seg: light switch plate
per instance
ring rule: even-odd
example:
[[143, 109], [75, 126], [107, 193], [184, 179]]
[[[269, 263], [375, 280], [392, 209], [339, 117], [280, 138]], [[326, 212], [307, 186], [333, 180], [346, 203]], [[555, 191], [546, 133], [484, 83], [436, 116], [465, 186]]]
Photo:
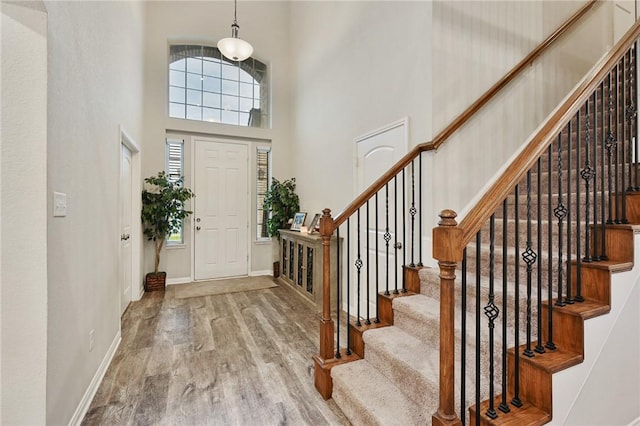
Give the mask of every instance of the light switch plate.
[[67, 214], [67, 194], [58, 192], [53, 192], [53, 217], [65, 217]]

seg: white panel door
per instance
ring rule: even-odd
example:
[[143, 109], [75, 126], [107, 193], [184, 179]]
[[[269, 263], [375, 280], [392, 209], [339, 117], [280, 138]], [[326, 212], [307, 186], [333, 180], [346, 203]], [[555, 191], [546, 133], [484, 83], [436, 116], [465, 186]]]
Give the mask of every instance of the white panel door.
[[131, 300], [132, 268], [132, 249], [131, 245], [132, 213], [132, 153], [125, 145], [121, 144], [120, 190], [120, 242], [121, 246], [120, 253], [120, 290], [121, 294], [120, 298], [121, 302], [120, 304], [121, 314], [125, 311]]
[[[385, 291], [388, 286], [390, 292], [402, 286], [402, 251], [393, 247], [396, 242], [404, 244], [402, 218], [402, 179], [398, 178], [380, 191], [377, 198], [372, 199], [368, 204], [368, 218], [366, 204], [360, 211], [360, 241], [356, 233], [358, 229], [357, 214], [351, 218], [352, 237], [352, 267], [360, 251], [363, 265], [360, 271], [360, 315], [365, 318], [375, 317], [376, 278], [379, 292]], [[407, 153], [406, 122], [402, 121], [364, 136], [356, 140], [357, 161], [356, 174], [356, 190], [359, 195], [385, 173]], [[351, 299], [354, 303], [351, 309], [357, 308], [355, 292]], [[384, 237], [387, 231], [391, 238], [387, 249], [387, 242]], [[354, 292], [358, 281], [357, 272], [354, 276]], [[409, 181], [405, 172], [405, 187]], [[398, 210], [396, 223], [396, 203]], [[369, 290], [367, 297], [367, 282]]]
[[195, 179], [194, 186], [196, 195], [195, 199], [194, 222], [195, 253], [194, 278], [198, 280], [244, 275], [248, 275], [248, 150], [247, 145], [195, 140]]

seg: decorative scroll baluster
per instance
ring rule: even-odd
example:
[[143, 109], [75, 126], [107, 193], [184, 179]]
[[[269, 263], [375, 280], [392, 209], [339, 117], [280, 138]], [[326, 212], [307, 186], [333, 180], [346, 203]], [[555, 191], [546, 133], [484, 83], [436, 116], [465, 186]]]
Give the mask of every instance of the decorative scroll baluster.
[[356, 326], [360, 327], [362, 325], [360, 320], [361, 316], [360, 310], [361, 300], [361, 270], [363, 263], [361, 258], [360, 225], [360, 209], [358, 209], [357, 212], [356, 228], [357, 246], [357, 257], [354, 264], [356, 268], [357, 277], [356, 286], [357, 284], [356, 299], [356, 309], [357, 313], [356, 320]]
[[567, 215], [567, 209], [563, 203], [562, 180], [563, 175], [562, 160], [562, 142], [561, 133], [558, 136], [558, 164], [557, 168], [558, 182], [558, 204], [556, 208], [554, 208], [554, 214], [558, 222], [558, 284], [558, 297], [555, 303], [558, 306], [565, 306], [562, 297], [564, 268], [563, 255], [563, 230], [564, 220]]
[[[591, 254], [591, 250], [589, 234], [589, 225], [591, 221], [590, 213], [591, 209], [590, 197], [591, 191], [591, 183], [597, 174], [591, 165], [590, 155], [591, 141], [591, 124], [589, 114], [589, 100], [585, 105], [584, 130], [585, 160], [584, 167], [580, 172], [580, 176], [584, 182], [585, 188], [585, 202], [584, 225], [584, 257], [580, 259], [580, 218], [579, 213], [576, 219], [578, 223], [578, 228], [576, 236], [577, 252], [576, 259], [578, 272], [580, 269], [580, 261], [589, 262], [593, 261]], [[577, 274], [576, 279], [577, 286], [576, 290], [577, 298], [580, 297], [580, 274]], [[578, 196], [577, 205], [580, 205], [580, 187], [579, 183], [576, 187]]]
[[405, 172], [406, 167], [402, 169], [402, 212], [403, 210], [402, 219], [402, 236], [403, 246], [402, 250], [403, 258], [402, 264], [403, 268], [402, 277], [402, 292], [406, 294], [406, 275], [404, 269], [407, 265], [406, 260], [407, 249], [406, 238], [406, 205]]
[[515, 407], [522, 407], [522, 402], [520, 398], [520, 362], [519, 317], [520, 310], [519, 305], [520, 268], [519, 235], [519, 184], [514, 187], [514, 197], [515, 201], [514, 206], [515, 230], [514, 228], [515, 240], [514, 266], [515, 272], [514, 315], [515, 326], [514, 324], [515, 349], [514, 356], [514, 396], [511, 402]]
[[545, 348], [552, 350], [557, 349], [553, 341], [553, 302], [553, 255], [552, 208], [551, 210], [553, 193], [552, 186], [552, 157], [553, 155], [552, 144], [550, 144], [547, 150], [547, 168], [548, 172], [547, 181], [547, 189], [548, 203], [547, 214], [548, 256], [547, 274], [548, 292], [548, 315], [547, 320], [548, 326], [547, 341], [545, 344]]
[[475, 362], [476, 380], [475, 398], [476, 414], [476, 425], [480, 425], [480, 409], [481, 375], [477, 373], [481, 371], [481, 337], [481, 327], [480, 322], [481, 316], [480, 311], [481, 313], [481, 232], [479, 231], [476, 235], [476, 267], [475, 276], [476, 280], [475, 285], [476, 302], [475, 313], [475, 322], [476, 326], [475, 333], [476, 338], [475, 345], [475, 354], [476, 358]]
[[386, 220], [386, 225], [385, 229], [384, 238], [386, 245], [386, 280], [385, 295], [390, 295], [389, 288], [389, 243], [391, 239], [391, 235], [389, 231], [389, 205], [388, 182], [385, 186], [385, 198]]
[[[638, 148], [636, 134], [636, 129], [634, 122], [637, 115], [637, 111], [634, 100], [635, 90], [634, 92], [635, 82], [635, 44], [629, 51], [629, 79], [628, 84], [629, 88], [628, 103], [625, 116], [629, 132], [629, 186], [627, 190], [630, 192], [639, 190], [638, 185], [637, 165], [638, 161]], [[632, 178], [635, 170], [635, 187], [634, 187]]]
[[378, 196], [378, 192], [376, 192], [375, 197], [375, 254], [375, 274], [376, 296], [376, 314], [375, 323], [380, 323], [379, 306], [377, 299], [379, 292], [379, 261], [378, 263], [379, 255], [378, 257], [379, 249], [379, 232], [378, 228], [379, 220], [378, 209], [379, 203]]
[[421, 267], [423, 266], [422, 257], [422, 218], [423, 214], [422, 197], [422, 181], [423, 183], [422, 174], [422, 152], [420, 152], [419, 157], [419, 205], [418, 203], [419, 213], [420, 213], [418, 217], [419, 223], [419, 229], [418, 240], [419, 250], [418, 255], [419, 257], [417, 266]]
[[503, 309], [502, 322], [502, 389], [501, 402], [498, 409], [504, 413], [511, 412], [507, 402], [507, 339], [504, 337], [507, 336], [507, 330], [508, 282], [507, 264], [508, 254], [508, 209], [507, 198], [503, 202], [503, 229], [502, 252], [502, 305]]
[[[538, 260], [537, 265], [537, 330], [538, 336], [536, 346], [534, 350], [535, 352], [540, 354], [545, 352], [542, 342], [542, 266], [542, 262]], [[541, 257], [543, 250], [542, 241], [542, 175], [542, 159], [538, 157], [537, 164], [537, 246], [537, 251]], [[548, 286], [551, 286], [550, 281]]]
[[415, 235], [415, 216], [417, 212], [415, 205], [415, 164], [412, 159], [411, 166], [411, 191], [412, 193], [411, 198], [412, 198], [410, 210], [409, 210], [411, 217], [411, 261], [410, 266], [415, 267], [416, 265], [414, 261]]
[[[499, 314], [499, 310], [494, 301], [494, 277], [495, 255], [494, 251], [495, 225], [495, 214], [490, 217], [490, 248], [489, 277], [489, 287], [488, 304], [484, 307], [484, 312], [489, 321], [489, 370], [489, 407], [485, 413], [489, 418], [494, 419], [499, 417], [494, 407], [495, 394], [494, 389], [494, 335], [495, 321]], [[477, 299], [479, 299], [479, 289], [478, 287]]]
[[370, 215], [369, 208], [369, 199], [366, 203], [366, 255], [366, 295], [366, 312], [365, 325], [371, 325], [370, 316], [370, 253], [369, 240], [370, 228], [369, 219]]
[[398, 285], [398, 236], [398, 208], [397, 201], [398, 203], [397, 190], [397, 174], [394, 179], [394, 246], [393, 244], [394, 250], [394, 289], [393, 294], [399, 294]]
[[527, 281], [527, 295], [526, 318], [526, 348], [523, 353], [526, 357], [533, 357], [534, 353], [531, 348], [531, 332], [532, 302], [532, 266], [536, 261], [537, 255], [532, 248], [531, 209], [531, 169], [527, 173], [527, 230], [526, 228], [527, 235], [526, 248], [522, 255], [522, 258], [526, 265]]

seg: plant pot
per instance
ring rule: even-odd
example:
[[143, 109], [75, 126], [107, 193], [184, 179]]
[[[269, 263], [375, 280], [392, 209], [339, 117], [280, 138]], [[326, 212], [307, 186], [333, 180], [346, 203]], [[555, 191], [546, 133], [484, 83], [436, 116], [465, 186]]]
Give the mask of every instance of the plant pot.
[[145, 281], [145, 291], [151, 292], [152, 291], [164, 291], [166, 283], [166, 272], [160, 272], [156, 273], [150, 273], [146, 274]]

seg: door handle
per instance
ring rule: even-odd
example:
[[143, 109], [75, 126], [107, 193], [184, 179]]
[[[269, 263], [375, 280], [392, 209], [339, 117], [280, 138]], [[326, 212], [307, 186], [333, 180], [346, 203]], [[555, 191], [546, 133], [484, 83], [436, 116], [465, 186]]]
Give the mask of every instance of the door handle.
[[394, 244], [394, 248], [398, 250], [401, 249], [402, 249], [402, 244], [401, 242], [397, 242]]
[[202, 228], [200, 226], [196, 226], [196, 230], [200, 231], [199, 230]]
[[128, 234], [121, 234], [120, 239], [123, 240], [128, 240], [130, 237], [130, 235]]

